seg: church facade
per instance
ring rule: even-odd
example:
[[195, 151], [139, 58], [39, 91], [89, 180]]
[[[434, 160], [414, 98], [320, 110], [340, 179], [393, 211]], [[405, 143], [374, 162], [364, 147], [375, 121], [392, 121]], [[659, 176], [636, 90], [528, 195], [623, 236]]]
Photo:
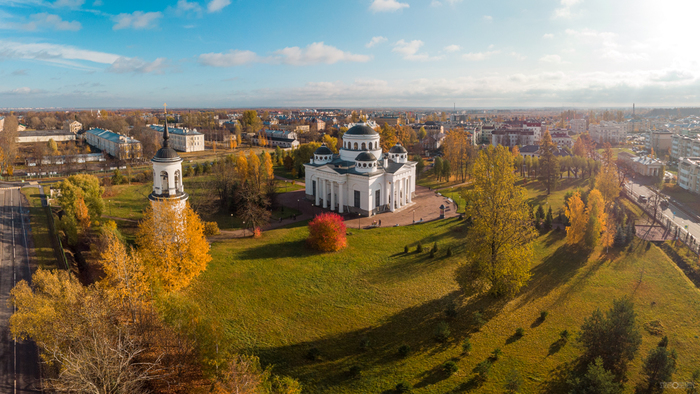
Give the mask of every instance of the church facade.
[[343, 136], [343, 142], [338, 154], [334, 154], [325, 144], [316, 150], [310, 162], [305, 165], [306, 198], [313, 201], [315, 205], [341, 213], [349, 212], [369, 216], [384, 212], [392, 212], [412, 204], [415, 193], [416, 169], [416, 162], [408, 161], [408, 151], [398, 143], [387, 152], [382, 152], [380, 145], [380, 135], [366, 124], [358, 124], [349, 129]]

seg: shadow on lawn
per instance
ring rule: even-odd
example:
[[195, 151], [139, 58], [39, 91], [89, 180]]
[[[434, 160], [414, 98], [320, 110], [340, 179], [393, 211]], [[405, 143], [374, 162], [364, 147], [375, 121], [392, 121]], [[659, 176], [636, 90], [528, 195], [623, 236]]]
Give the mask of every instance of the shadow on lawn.
[[534, 300], [545, 296], [558, 287], [564, 284], [573, 277], [589, 258], [590, 251], [589, 250], [564, 244], [560, 247], [552, 254], [545, 258], [543, 262], [531, 270], [532, 278], [521, 292], [523, 295], [517, 303], [516, 308], [522, 307]]
[[[349, 379], [346, 372], [354, 366], [363, 366], [367, 368], [398, 362], [402, 359], [398, 352], [399, 347], [406, 345], [410, 347], [409, 356], [422, 353], [433, 354], [455, 346], [476, 330], [470, 318], [474, 311], [480, 311], [486, 321], [500, 312], [506, 301], [488, 296], [475, 297], [460, 305], [464, 300], [461, 291], [454, 291], [441, 298], [433, 300], [417, 306], [405, 309], [390, 317], [380, 325], [338, 334], [312, 341], [279, 347], [254, 349], [264, 363], [274, 364], [279, 373], [295, 377], [303, 384], [310, 384], [327, 389], [334, 386], [342, 384]], [[432, 385], [446, 378], [441, 369], [441, 365], [438, 365], [421, 375], [421, 387]], [[447, 321], [451, 334], [446, 342], [441, 343], [436, 341], [436, 330], [441, 321]], [[311, 349], [317, 349], [321, 356], [319, 361], [310, 361], [305, 357]], [[451, 303], [457, 304], [456, 317], [450, 318], [446, 317], [445, 311]], [[371, 344], [367, 347], [359, 346], [364, 342]]]

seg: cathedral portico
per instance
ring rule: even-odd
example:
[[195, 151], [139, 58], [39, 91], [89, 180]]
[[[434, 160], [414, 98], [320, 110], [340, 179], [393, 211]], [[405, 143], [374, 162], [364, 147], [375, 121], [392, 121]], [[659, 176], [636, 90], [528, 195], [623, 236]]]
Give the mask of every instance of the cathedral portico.
[[318, 206], [341, 213], [352, 212], [368, 216], [401, 208], [411, 203], [415, 187], [414, 183], [416, 167], [416, 163], [407, 160], [408, 153], [399, 143], [387, 152], [382, 152], [378, 133], [363, 123], [353, 127], [344, 134], [342, 146], [338, 154], [333, 154], [325, 144], [316, 150], [311, 161], [305, 165], [306, 198], [312, 201]]

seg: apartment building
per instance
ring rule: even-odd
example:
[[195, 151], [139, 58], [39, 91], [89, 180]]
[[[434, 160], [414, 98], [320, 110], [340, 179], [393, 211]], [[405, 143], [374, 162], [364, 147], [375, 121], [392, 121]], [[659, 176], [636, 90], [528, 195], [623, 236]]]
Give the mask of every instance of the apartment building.
[[625, 142], [628, 130], [628, 124], [609, 121], [601, 121], [600, 124], [593, 124], [589, 125], [589, 130], [592, 140], [600, 144], [607, 142], [614, 144]]
[[683, 157], [700, 157], [700, 137], [696, 136], [692, 137], [675, 134], [670, 138], [672, 139], [671, 148], [671, 157], [677, 160]]
[[[279, 146], [281, 148], [298, 148], [300, 144], [297, 138], [297, 133], [292, 131], [276, 130], [268, 130], [264, 130], [266, 141], [266, 146], [271, 147]], [[253, 144], [259, 144], [259, 134], [255, 133], [250, 133], [250, 139]]]
[[[176, 128], [168, 127], [169, 135], [169, 143], [170, 147], [177, 151], [188, 152], [203, 151], [205, 148], [204, 139], [204, 135], [195, 129], [181, 128]], [[161, 138], [165, 127], [161, 125], [152, 124], [148, 126], [155, 132], [157, 136]]]
[[503, 128], [495, 130], [491, 134], [491, 144], [494, 146], [503, 145], [507, 147], [533, 145], [538, 145], [540, 140], [536, 130], [530, 129], [520, 129]]
[[141, 144], [138, 140], [107, 130], [94, 128], [85, 132], [84, 137], [86, 142], [90, 145], [120, 160], [139, 159], [142, 157], [142, 149]]
[[656, 153], [659, 154], [667, 151], [672, 148], [674, 134], [669, 131], [655, 131], [651, 130], [646, 133], [645, 138], [645, 148], [649, 151], [653, 148]]
[[700, 157], [696, 156], [697, 157], [683, 157], [679, 159], [678, 168], [678, 183], [680, 187], [691, 192], [700, 194]]
[[566, 130], [553, 130], [551, 133], [552, 142], [557, 145], [558, 148], [573, 148], [574, 141], [573, 140]]
[[571, 129], [572, 133], [577, 134], [585, 133], [587, 130], [587, 120], [585, 119], [573, 119], [569, 122]]

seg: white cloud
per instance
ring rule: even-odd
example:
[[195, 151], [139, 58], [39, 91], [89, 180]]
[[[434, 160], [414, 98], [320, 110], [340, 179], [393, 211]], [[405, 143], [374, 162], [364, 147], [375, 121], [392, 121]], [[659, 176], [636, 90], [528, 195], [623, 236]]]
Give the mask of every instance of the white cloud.
[[489, 15], [485, 15], [482, 17], [485, 22], [489, 23], [493, 21], [493, 17]]
[[572, 15], [572, 7], [584, 1], [582, 0], [560, 0], [561, 8], [556, 8], [553, 14], [553, 18], [570, 18]]
[[164, 15], [160, 12], [149, 12], [145, 13], [141, 11], [136, 11], [131, 14], [126, 13], [122, 13], [114, 17], [113, 20], [115, 23], [112, 30], [117, 30], [129, 28], [138, 29], [150, 29], [157, 26], [157, 20]]
[[563, 64], [567, 63], [562, 60], [561, 56], [554, 54], [549, 54], [551, 55], [546, 55], [540, 58], [539, 61], [543, 63], [558, 64]]
[[86, 50], [70, 46], [56, 44], [38, 43], [29, 43], [29, 44], [0, 40], [0, 60], [5, 59], [30, 59], [60, 64], [65, 64], [76, 65], [68, 62], [73, 60], [86, 61], [103, 64], [111, 64], [120, 57], [119, 55], [101, 52]]
[[177, 15], [185, 15], [194, 13], [198, 15], [202, 13], [202, 8], [199, 3], [193, 2], [189, 2], [186, 0], [178, 0], [177, 4], [174, 10]]
[[554, 37], [554, 35], [549, 33], [545, 34], [543, 36], [544, 39], [553, 39]]
[[248, 50], [240, 51], [242, 50], [231, 50], [227, 53], [210, 53], [199, 55], [199, 62], [204, 65], [219, 67], [229, 67], [242, 65], [261, 61], [257, 54]]
[[469, 53], [462, 55], [463, 59], [471, 61], [482, 61], [487, 59], [494, 55], [495, 55], [501, 52], [497, 50], [495, 51], [490, 51], [473, 53]]
[[333, 46], [326, 45], [322, 42], [309, 44], [306, 48], [294, 47], [289, 47], [275, 51], [271, 56], [262, 57], [254, 52], [247, 50], [232, 50], [227, 53], [209, 53], [200, 55], [198, 60], [200, 64], [217, 67], [230, 67], [253, 63], [285, 64], [298, 66], [318, 64], [333, 64], [339, 62], [365, 62], [371, 60], [370, 56], [355, 54], [343, 51]]
[[373, 1], [369, 8], [373, 13], [380, 12], [394, 12], [406, 8], [410, 7], [409, 4], [405, 3], [398, 2], [397, 0], [373, 0]]
[[437, 57], [431, 57], [427, 54], [423, 53], [418, 53], [419, 49], [425, 44], [420, 40], [414, 40], [407, 42], [402, 39], [395, 43], [392, 52], [400, 54], [403, 58], [407, 60], [418, 61], [422, 61], [435, 60], [440, 59]]
[[213, 0], [208, 3], [207, 8], [208, 13], [212, 13], [220, 11], [227, 6], [230, 5], [231, 1], [229, 0]]
[[618, 62], [638, 60], [645, 60], [649, 57], [647, 53], [643, 52], [644, 46], [639, 44], [635, 45], [627, 45], [623, 46], [618, 43], [618, 38], [616, 34], [611, 32], [603, 32], [590, 29], [577, 30], [571, 29], [566, 29], [566, 34], [576, 39], [582, 43], [594, 47], [594, 53], [598, 54], [600, 57]]
[[445, 51], [448, 52], [457, 52], [461, 50], [461, 47], [458, 45], [452, 44], [454, 45], [449, 45], [444, 48]]
[[103, 1], [101, 0], [95, 0], [92, 5], [94, 7], [102, 6], [103, 5]]
[[74, 8], [78, 8], [84, 4], [85, 0], [58, 0], [53, 3], [54, 8], [55, 7], [63, 7]]
[[26, 95], [43, 93], [46, 91], [39, 89], [32, 89], [28, 87], [21, 87], [19, 88], [13, 89], [9, 91], [1, 92], [0, 93], [0, 94], [5, 95]]
[[432, 0], [430, 4], [433, 7], [437, 7], [442, 5], [442, 3], [440, 1], [436, 0]]
[[521, 61], [525, 60], [526, 58], [526, 56], [521, 54], [517, 52], [511, 52], [510, 55], [514, 57], [516, 60]]
[[366, 62], [370, 60], [370, 56], [354, 54], [349, 52], [345, 52], [335, 47], [326, 45], [322, 42], [317, 42], [310, 45], [303, 49], [296, 47], [288, 47], [274, 52], [276, 58], [278, 58], [282, 63], [294, 65], [306, 65], [323, 63], [326, 64], [333, 64], [341, 61], [352, 62]]
[[36, 30], [37, 28], [46, 27], [54, 30], [69, 31], [79, 31], [82, 27], [81, 23], [77, 21], [64, 21], [60, 16], [46, 13], [39, 13], [31, 16], [32, 21], [23, 26], [28, 30]]
[[147, 74], [145, 73], [163, 74], [170, 66], [166, 58], [158, 58], [152, 62], [147, 62], [136, 57], [132, 58], [122, 57], [118, 57], [106, 71], [119, 74], [126, 73]]
[[368, 49], [369, 48], [373, 47], [379, 44], [387, 41], [387, 38], [382, 36], [374, 36], [370, 41], [370, 42], [365, 45]]

